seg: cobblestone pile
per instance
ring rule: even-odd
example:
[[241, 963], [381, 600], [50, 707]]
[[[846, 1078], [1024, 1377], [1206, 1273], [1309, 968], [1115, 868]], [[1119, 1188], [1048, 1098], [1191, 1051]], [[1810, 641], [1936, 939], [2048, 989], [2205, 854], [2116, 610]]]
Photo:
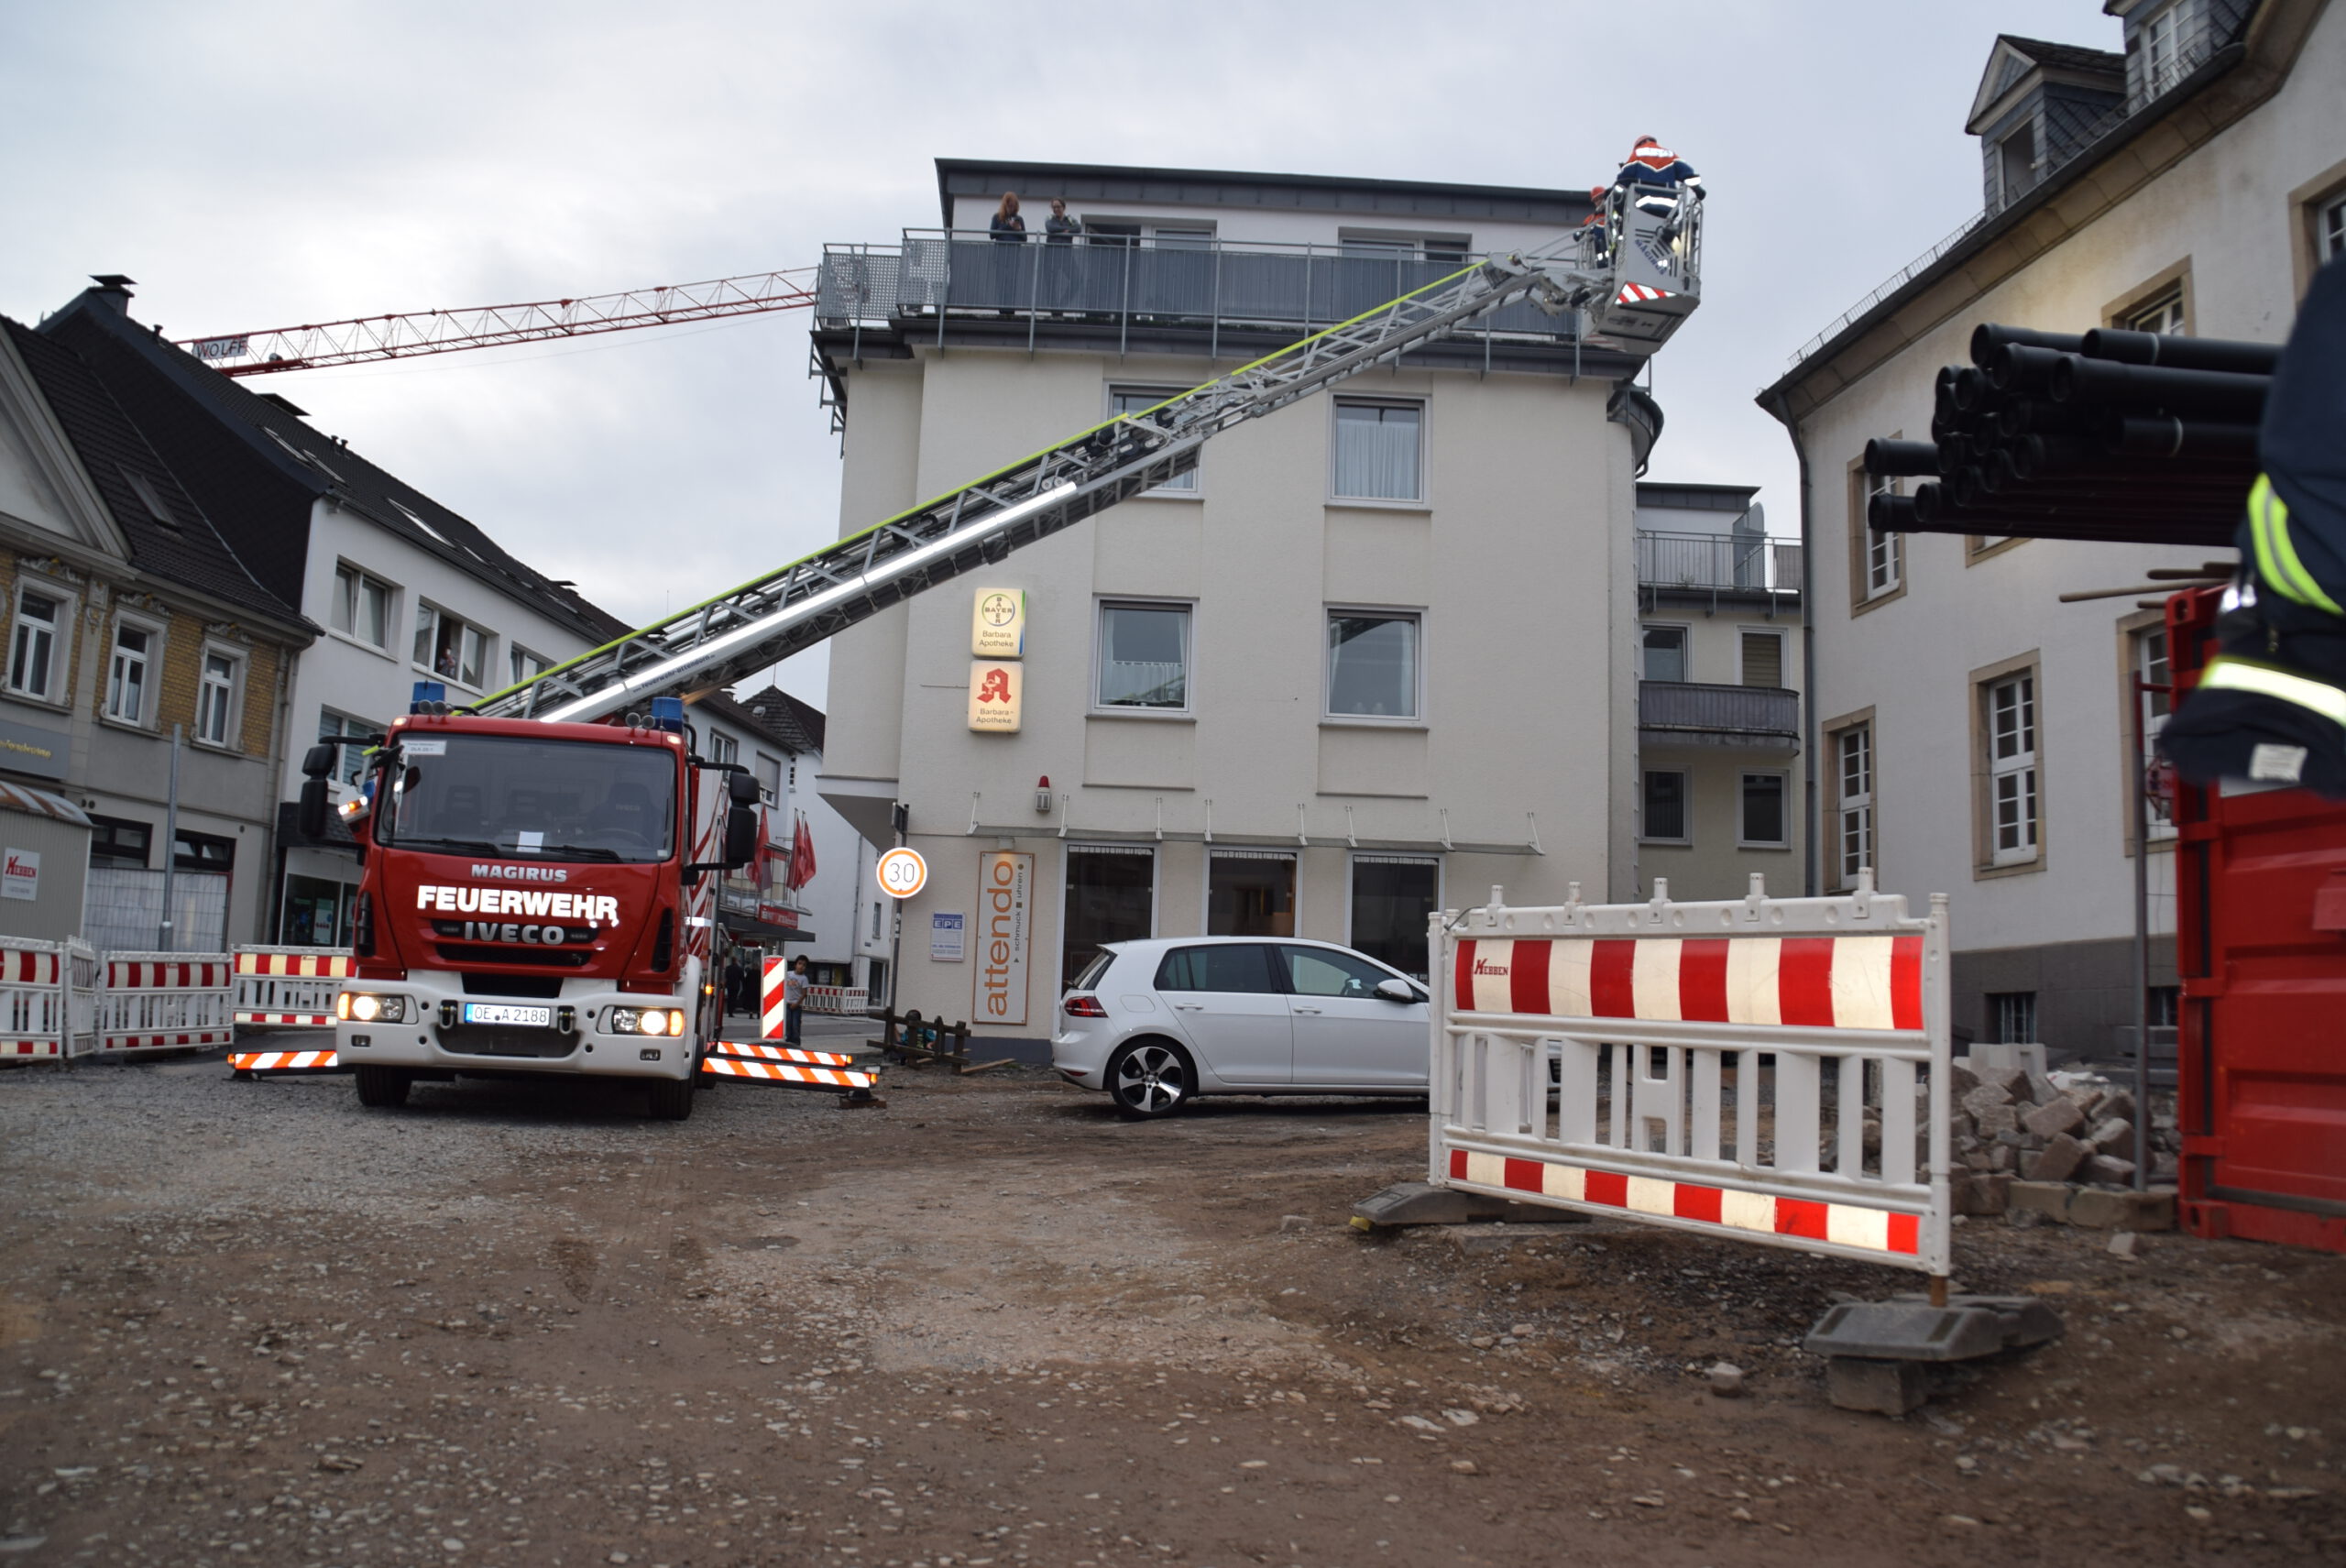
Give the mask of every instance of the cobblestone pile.
[[[2007, 1212], [2014, 1181], [2126, 1188], [2135, 1184], [2136, 1120], [2144, 1113], [2132, 1090], [2091, 1075], [2044, 1072], [2019, 1066], [1955, 1066], [1952, 1143], [1957, 1213], [1994, 1216]], [[2151, 1180], [2171, 1181], [2179, 1147], [2172, 1108], [2151, 1106]]]

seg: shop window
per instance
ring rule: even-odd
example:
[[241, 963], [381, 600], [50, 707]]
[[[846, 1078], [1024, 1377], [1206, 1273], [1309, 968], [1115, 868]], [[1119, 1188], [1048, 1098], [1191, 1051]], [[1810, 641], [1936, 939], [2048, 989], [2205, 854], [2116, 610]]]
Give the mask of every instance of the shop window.
[[1440, 907], [1441, 865], [1436, 858], [1357, 853], [1353, 858], [1348, 946], [1421, 981], [1427, 979], [1429, 950], [1427, 933], [1429, 916]]

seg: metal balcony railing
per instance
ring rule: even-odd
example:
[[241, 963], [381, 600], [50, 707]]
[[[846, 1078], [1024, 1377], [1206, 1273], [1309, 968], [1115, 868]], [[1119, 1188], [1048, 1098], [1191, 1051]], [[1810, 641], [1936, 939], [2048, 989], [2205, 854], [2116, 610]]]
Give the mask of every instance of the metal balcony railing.
[[1709, 591], [1737, 591], [1797, 595], [1804, 584], [1802, 546], [1750, 534], [1676, 532], [1639, 529], [1636, 536], [1638, 582], [1643, 587]]
[[[899, 245], [827, 244], [817, 280], [816, 315], [819, 327], [943, 328], [947, 317], [968, 317], [1198, 330], [1217, 340], [1224, 329], [1294, 334], [1337, 323], [1451, 275], [1476, 258], [1462, 254], [1404, 255], [1354, 246], [1288, 245], [1162, 236], [1090, 236], [1074, 243], [1002, 242], [981, 231], [906, 230]], [[1574, 341], [1582, 334], [1580, 312], [1550, 316], [1529, 302], [1517, 302], [1459, 329], [1469, 339]]]
[[1641, 729], [1711, 735], [1751, 741], [1795, 740], [1799, 731], [1800, 694], [1791, 689], [1642, 680], [1639, 684], [1639, 725]]

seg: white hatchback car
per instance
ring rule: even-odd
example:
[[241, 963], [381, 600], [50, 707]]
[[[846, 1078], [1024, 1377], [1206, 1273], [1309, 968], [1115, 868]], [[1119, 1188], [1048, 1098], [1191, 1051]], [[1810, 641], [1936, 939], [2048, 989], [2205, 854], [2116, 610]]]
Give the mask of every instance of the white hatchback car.
[[1069, 1081], [1110, 1093], [1121, 1113], [1135, 1119], [1168, 1115], [1200, 1094], [1321, 1094], [1421, 1096], [1427, 1092], [1430, 1039], [1427, 990], [1405, 975], [1349, 948], [1299, 939], [1210, 937], [1135, 940], [1108, 945], [1087, 965], [1059, 1004], [1059, 1029], [1053, 1037], [1053, 1064]]

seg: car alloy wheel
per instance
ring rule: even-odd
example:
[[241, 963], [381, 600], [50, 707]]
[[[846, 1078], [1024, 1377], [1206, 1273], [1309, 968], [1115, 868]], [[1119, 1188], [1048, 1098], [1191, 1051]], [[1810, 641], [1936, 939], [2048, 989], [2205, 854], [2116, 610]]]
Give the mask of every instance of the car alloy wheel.
[[1120, 1111], [1128, 1117], [1138, 1119], [1168, 1116], [1186, 1103], [1193, 1091], [1194, 1073], [1186, 1056], [1178, 1047], [1161, 1041], [1144, 1040], [1123, 1047], [1110, 1062], [1107, 1074], [1109, 1090]]

